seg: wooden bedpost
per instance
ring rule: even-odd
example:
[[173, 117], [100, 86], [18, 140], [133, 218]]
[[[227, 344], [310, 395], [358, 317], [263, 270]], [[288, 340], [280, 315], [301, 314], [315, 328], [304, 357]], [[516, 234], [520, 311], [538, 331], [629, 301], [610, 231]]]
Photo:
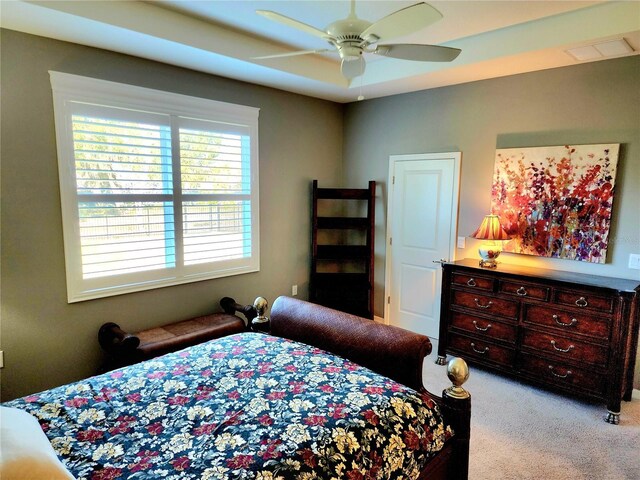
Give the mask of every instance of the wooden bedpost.
[[468, 479], [469, 459], [470, 423], [471, 415], [471, 395], [462, 386], [469, 377], [469, 369], [465, 361], [461, 358], [454, 358], [448, 362], [447, 374], [453, 385], [443, 391], [442, 400], [443, 398], [442, 410], [446, 420], [452, 427], [455, 434], [454, 439], [456, 443], [452, 465], [453, 469], [449, 474], [449, 479], [464, 480]]

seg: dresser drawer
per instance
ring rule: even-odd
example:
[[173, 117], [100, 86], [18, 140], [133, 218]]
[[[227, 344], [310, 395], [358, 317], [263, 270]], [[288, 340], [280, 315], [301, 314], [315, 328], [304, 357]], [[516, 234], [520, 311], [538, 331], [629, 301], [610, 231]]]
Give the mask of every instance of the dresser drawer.
[[543, 352], [554, 354], [560, 358], [573, 360], [599, 366], [606, 367], [608, 354], [608, 349], [604, 346], [592, 344], [568, 338], [550, 333], [545, 333], [525, 328], [522, 342], [522, 346], [537, 350]]
[[525, 283], [514, 281], [501, 280], [499, 283], [499, 292], [509, 295], [514, 295], [523, 298], [531, 298], [543, 301], [548, 301], [550, 297], [550, 287], [546, 286]]
[[489, 291], [493, 291], [494, 285], [494, 279], [485, 277], [479, 276], [470, 275], [462, 273], [453, 273], [451, 282], [452, 284], [476, 289], [481, 290]]
[[455, 305], [465, 307], [472, 310], [513, 320], [517, 320], [518, 308], [519, 304], [515, 301], [487, 296], [475, 293], [453, 290], [452, 304]]
[[496, 345], [483, 340], [450, 333], [449, 336], [449, 346], [452, 350], [456, 350], [463, 356], [491, 362], [512, 368], [514, 363], [515, 354], [515, 350], [510, 348]]
[[516, 326], [512, 324], [508, 324], [490, 320], [459, 312], [453, 312], [452, 315], [450, 325], [455, 328], [469, 332], [475, 335], [488, 338], [511, 343], [515, 343], [516, 339]]
[[561, 361], [549, 360], [528, 355], [523, 353], [521, 356], [521, 372], [540, 381], [574, 390], [576, 388], [600, 395], [604, 394], [604, 388], [606, 383], [606, 379], [605, 375], [594, 372], [593, 369], [585, 368], [578, 368], [565, 364]]
[[564, 290], [557, 290], [555, 296], [555, 302], [559, 305], [564, 305], [583, 310], [590, 310], [608, 314], [613, 312], [613, 307], [614, 299], [615, 298], [595, 295], [589, 292]]
[[584, 314], [577, 312], [569, 312], [546, 307], [547, 306], [537, 306], [527, 305], [524, 317], [524, 322], [526, 323], [561, 329], [568, 334], [575, 333], [586, 335], [601, 340], [605, 340], [609, 339], [610, 325], [609, 319]]

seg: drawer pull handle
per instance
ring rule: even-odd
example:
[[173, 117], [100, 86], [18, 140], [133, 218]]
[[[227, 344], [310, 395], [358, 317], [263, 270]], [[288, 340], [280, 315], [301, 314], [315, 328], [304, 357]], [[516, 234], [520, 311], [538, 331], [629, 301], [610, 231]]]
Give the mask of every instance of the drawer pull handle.
[[471, 278], [467, 281], [467, 285], [471, 287], [475, 287], [477, 285], [474, 279], [472, 278]]
[[575, 326], [574, 325], [579, 321], [575, 318], [572, 318], [570, 322], [571, 323], [565, 323], [559, 320], [559, 316], [554, 314], [552, 318], [554, 319], [557, 324], [563, 327]]
[[484, 305], [480, 304], [478, 298], [474, 298], [474, 301], [477, 307], [478, 306], [480, 308], [486, 309], [490, 307], [493, 303], [492, 301], [489, 301], [488, 304]]
[[477, 322], [474, 319], [473, 323], [476, 330], [483, 331], [488, 331], [491, 327], [492, 329], [492, 324], [488, 324], [485, 328], [478, 326]]
[[575, 304], [579, 307], [586, 307], [588, 304], [587, 299], [586, 301], [585, 297], [580, 297], [579, 299], [575, 301]]
[[489, 351], [489, 347], [487, 346], [485, 346], [483, 350], [481, 350], [477, 349], [475, 343], [472, 342], [470, 345], [474, 352], [478, 353], [479, 354], [485, 354]]
[[569, 345], [568, 348], [564, 349], [557, 347], [556, 344], [555, 340], [551, 340], [551, 344], [555, 350], [561, 352], [566, 353], [570, 351], [576, 347], [572, 344]]
[[565, 374], [564, 375], [556, 373], [554, 370], [554, 366], [550, 365], [548, 366], [551, 374], [558, 378], [566, 378], [572, 374], [571, 370], [567, 370]]
[[527, 295], [527, 291], [526, 291], [525, 287], [522, 286], [516, 291], [517, 295], [521, 296], [525, 296]]

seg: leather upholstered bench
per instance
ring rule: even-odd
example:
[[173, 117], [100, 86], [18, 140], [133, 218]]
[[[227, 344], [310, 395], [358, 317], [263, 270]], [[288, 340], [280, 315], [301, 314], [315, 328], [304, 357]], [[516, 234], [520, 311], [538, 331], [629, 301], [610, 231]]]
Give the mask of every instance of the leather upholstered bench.
[[[256, 315], [255, 310], [252, 306], [237, 305], [233, 299], [226, 297], [221, 302], [226, 313], [216, 313], [180, 321], [134, 333], [129, 333], [121, 329], [119, 325], [111, 322], [102, 325], [98, 334], [99, 343], [108, 356], [101, 371], [106, 371], [146, 360], [210, 340], [245, 331], [247, 326]], [[236, 310], [242, 313], [247, 317], [247, 323], [237, 316], [233, 314]]]

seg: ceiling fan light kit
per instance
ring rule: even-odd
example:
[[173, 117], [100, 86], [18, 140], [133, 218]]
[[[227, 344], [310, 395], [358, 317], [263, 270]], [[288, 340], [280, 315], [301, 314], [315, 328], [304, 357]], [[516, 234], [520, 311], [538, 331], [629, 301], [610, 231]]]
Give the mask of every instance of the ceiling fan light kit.
[[366, 66], [363, 53], [373, 54], [400, 59], [425, 62], [451, 62], [461, 53], [460, 49], [434, 45], [410, 44], [389, 44], [379, 45], [378, 42], [406, 35], [422, 29], [442, 18], [441, 12], [426, 3], [418, 3], [395, 12], [373, 23], [357, 17], [355, 11], [355, 0], [352, 0], [350, 14], [345, 18], [331, 23], [323, 31], [307, 24], [272, 11], [259, 10], [255, 11], [264, 17], [326, 40], [332, 45], [334, 49], [306, 50], [252, 58], [261, 59], [287, 57], [331, 51], [337, 51], [341, 59], [341, 72], [349, 81], [363, 74]]

